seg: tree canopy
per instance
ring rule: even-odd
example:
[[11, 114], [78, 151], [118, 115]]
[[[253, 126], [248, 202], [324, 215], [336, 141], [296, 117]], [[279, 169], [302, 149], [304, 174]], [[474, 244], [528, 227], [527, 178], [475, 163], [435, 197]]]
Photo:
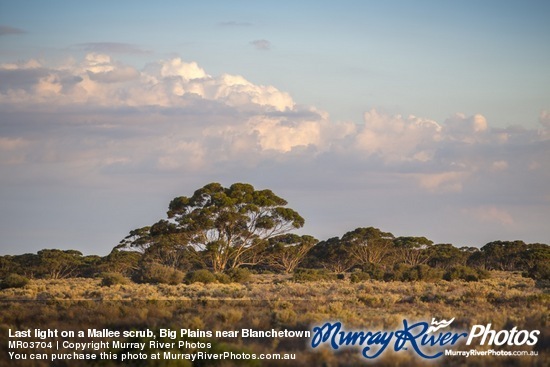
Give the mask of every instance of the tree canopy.
[[206, 260], [214, 271], [218, 272], [246, 265], [255, 265], [261, 261], [260, 253], [268, 244], [269, 239], [302, 227], [305, 220], [293, 209], [286, 207], [287, 201], [274, 194], [271, 190], [257, 190], [250, 184], [236, 183], [227, 188], [218, 183], [211, 183], [195, 191], [193, 195], [176, 197], [170, 202], [166, 220], [162, 220], [151, 226], [132, 231], [128, 237], [121, 243], [122, 247], [137, 248], [144, 251], [149, 248], [157, 246], [163, 241], [172, 243], [172, 248], [176, 243], [181, 249], [188, 248], [204, 252]]
[[0, 279], [15, 274], [30, 278], [94, 277], [104, 273], [113, 273], [143, 282], [166, 282], [176, 284], [198, 272], [207, 273], [211, 270], [219, 274], [208, 274], [212, 280], [225, 281], [250, 271], [290, 272], [313, 275], [316, 271], [339, 273], [351, 271], [355, 281], [362, 279], [374, 279], [390, 281], [401, 280], [455, 279], [476, 280], [486, 276], [487, 270], [518, 271], [537, 280], [550, 280], [550, 245], [537, 243], [527, 244], [522, 241], [492, 241], [481, 247], [456, 247], [451, 244], [435, 244], [425, 237], [406, 236], [398, 237], [374, 227], [359, 227], [346, 233], [341, 237], [333, 237], [320, 242], [312, 236], [292, 233], [304, 225], [304, 218], [296, 211], [288, 207], [288, 202], [268, 189], [258, 190], [248, 183], [236, 183], [226, 188], [218, 183], [210, 183], [197, 190], [190, 196], [177, 196], [169, 202], [167, 216], [150, 225], [132, 230], [109, 255], [102, 257], [94, 255], [84, 256], [79, 251], [71, 250], [43, 249], [36, 254], [10, 255], [0, 256]]

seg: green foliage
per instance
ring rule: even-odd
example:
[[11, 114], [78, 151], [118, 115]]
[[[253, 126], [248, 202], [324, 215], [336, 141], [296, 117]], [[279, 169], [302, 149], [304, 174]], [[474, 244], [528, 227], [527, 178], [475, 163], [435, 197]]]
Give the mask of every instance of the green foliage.
[[87, 278], [91, 278], [95, 277], [101, 273], [101, 269], [102, 257], [95, 255], [91, 255], [87, 256], [84, 256], [81, 258], [79, 267], [76, 271], [75, 276], [85, 277]]
[[184, 273], [176, 269], [161, 264], [155, 263], [142, 263], [142, 266], [135, 276], [135, 280], [140, 283], [163, 284], [171, 284], [173, 285], [182, 283], [185, 275]]
[[430, 259], [430, 249], [433, 244], [433, 242], [425, 237], [399, 237], [394, 239], [393, 243], [395, 248], [395, 256], [397, 260], [413, 266], [425, 263]]
[[297, 282], [306, 282], [326, 280], [333, 280], [337, 279], [337, 274], [331, 273], [325, 269], [297, 269], [294, 273], [292, 279]]
[[490, 270], [496, 270], [513, 271], [520, 270], [524, 259], [523, 256], [528, 247], [523, 241], [494, 241], [487, 244], [481, 248], [481, 252], [476, 256], [472, 257], [468, 264]]
[[138, 265], [143, 254], [133, 251], [124, 251], [116, 249], [113, 249], [110, 254], [103, 258], [101, 262], [100, 267], [104, 272], [113, 272], [122, 274], [126, 276], [129, 276], [140, 267]]
[[449, 281], [459, 280], [472, 281], [478, 281], [483, 279], [487, 279], [489, 277], [489, 273], [486, 271], [481, 269], [477, 269], [467, 266], [455, 266], [450, 269], [443, 275], [443, 279]]
[[[341, 238], [335, 237], [319, 242], [312, 236], [290, 233], [304, 225], [304, 219], [294, 210], [286, 207], [287, 202], [269, 190], [256, 190], [251, 184], [237, 183], [225, 188], [220, 183], [210, 183], [195, 191], [191, 197], [182, 196], [174, 198], [169, 204], [167, 217], [152, 225], [132, 230], [108, 256], [84, 256], [77, 250], [44, 249], [35, 254], [0, 256], [0, 279], [15, 273], [30, 278], [56, 279], [78, 277], [96, 277], [102, 273], [114, 273], [133, 278], [136, 282], [151, 283], [180, 284], [188, 272], [187, 281], [230, 283], [234, 282], [243, 283], [249, 281], [250, 273], [245, 267], [261, 271], [292, 273], [295, 281], [331, 279], [338, 277], [345, 279], [344, 273], [354, 269], [362, 270], [349, 277], [353, 283], [368, 279], [391, 281], [433, 281], [444, 277], [449, 280], [461, 279], [472, 281], [487, 277], [485, 270], [519, 271], [536, 280], [550, 279], [550, 246], [545, 244], [527, 244], [522, 241], [492, 241], [479, 249], [475, 247], [457, 248], [451, 244], [435, 244], [425, 237], [398, 237], [374, 227], [360, 227], [346, 233]], [[122, 279], [103, 274], [104, 285], [115, 284]], [[206, 269], [213, 270], [212, 276]], [[307, 269], [296, 270], [300, 266]]]
[[428, 250], [429, 256], [428, 265], [435, 267], [444, 269], [448, 269], [454, 266], [460, 265], [464, 265], [470, 255], [470, 253], [461, 250], [451, 244], [438, 244], [431, 246]]
[[545, 280], [549, 281], [550, 279], [550, 263], [548, 262], [539, 261], [532, 267], [527, 271], [523, 273], [523, 275], [531, 278], [537, 280]]
[[414, 281], [421, 281], [430, 282], [434, 281], [441, 280], [443, 275], [444, 271], [440, 269], [431, 267], [427, 265], [423, 264], [412, 266], [401, 263], [395, 265], [391, 271], [387, 271], [384, 275], [384, 280], [389, 281], [405, 281], [409, 282]]
[[356, 263], [352, 256], [348, 246], [337, 237], [333, 237], [325, 241], [321, 241], [310, 250], [304, 262], [306, 267], [315, 268], [325, 268], [338, 273], [347, 271], [353, 267]]
[[245, 283], [250, 280], [251, 276], [251, 271], [245, 268], [235, 268], [227, 271], [226, 272], [232, 282], [241, 283]]
[[[244, 265], [258, 265], [263, 259], [264, 251], [268, 239], [287, 233], [304, 225], [304, 220], [296, 211], [285, 207], [288, 203], [270, 190], [257, 190], [250, 184], [236, 183], [227, 188], [217, 183], [211, 183], [195, 191], [191, 197], [179, 196], [170, 201], [167, 215], [169, 220], [161, 220], [152, 226], [133, 230], [116, 248], [134, 248], [144, 252], [146, 256], [154, 255], [153, 261], [174, 267], [185, 271], [205, 265], [213, 269], [217, 273]], [[197, 264], [203, 260], [206, 264]]]
[[312, 248], [314, 246], [318, 243], [318, 240], [311, 236], [307, 235], [301, 236], [294, 234], [284, 234], [269, 239], [267, 248], [265, 252], [265, 262], [271, 269], [290, 273], [294, 271]]
[[371, 263], [367, 264], [362, 267], [362, 271], [369, 275], [370, 278], [376, 280], [383, 280], [384, 276], [384, 269], [382, 266], [375, 264]]
[[393, 269], [386, 271], [383, 276], [383, 280], [388, 281], [403, 281], [405, 277], [405, 273], [409, 272], [411, 268], [412, 267], [403, 263], [398, 263], [393, 266]]
[[154, 262], [174, 268], [179, 270], [185, 272], [203, 265], [200, 260], [200, 256], [195, 249], [187, 243], [184, 234], [166, 234], [162, 235], [158, 235], [150, 247], [146, 249], [143, 255], [143, 261]]
[[388, 232], [382, 232], [380, 229], [372, 227], [361, 227], [363, 228], [358, 228], [343, 235], [341, 241], [345, 245], [354, 261], [354, 265], [380, 264], [393, 252], [393, 243], [394, 235]]
[[521, 254], [524, 271], [524, 276], [532, 278], [536, 280], [550, 280], [550, 246], [543, 244], [530, 244], [525, 251]]
[[21, 288], [28, 284], [29, 280], [29, 279], [23, 276], [16, 274], [12, 273], [5, 277], [3, 281], [0, 284], [0, 289], [15, 288]]
[[259, 251], [265, 244], [265, 240], [303, 226], [304, 220], [297, 212], [289, 208], [285, 208], [287, 202], [274, 194], [271, 190], [255, 190], [252, 185], [240, 183], [233, 184], [227, 189], [217, 183], [211, 183], [198, 190], [190, 197], [178, 197], [172, 200], [169, 206], [168, 217], [177, 223], [177, 230], [185, 233], [193, 247], [204, 249], [213, 271], [218, 272], [237, 267], [243, 263], [254, 264], [260, 261]]
[[223, 284], [228, 284], [232, 282], [230, 276], [224, 273], [216, 273], [215, 276], [217, 282]]
[[443, 275], [443, 270], [434, 268], [424, 264], [420, 264], [412, 267], [407, 270], [403, 273], [402, 281], [434, 281], [441, 280]]
[[122, 274], [121, 273], [111, 272], [101, 273], [101, 286], [110, 286], [118, 284], [127, 284], [129, 283], [129, 279]]
[[366, 281], [371, 279], [370, 275], [368, 273], [361, 271], [357, 272], [353, 272], [350, 276], [350, 281], [353, 283], [357, 283]]
[[46, 249], [38, 251], [38, 273], [42, 276], [40, 277], [55, 279], [66, 278], [77, 275], [79, 269], [83, 263], [82, 253], [80, 251], [72, 250]]
[[186, 277], [186, 282], [189, 284], [200, 282], [204, 284], [213, 283], [217, 281], [216, 275], [210, 271], [206, 269], [198, 269], [200, 270], [193, 271], [188, 273]]
[[5, 277], [11, 273], [16, 273], [19, 267], [17, 263], [14, 259], [15, 257], [11, 255], [3, 255], [5, 256], [0, 256], [0, 279]]

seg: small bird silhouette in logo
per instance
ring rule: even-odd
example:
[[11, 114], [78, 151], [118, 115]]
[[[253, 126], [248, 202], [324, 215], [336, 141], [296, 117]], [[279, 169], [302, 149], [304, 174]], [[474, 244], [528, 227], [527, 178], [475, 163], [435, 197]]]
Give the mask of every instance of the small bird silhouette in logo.
[[431, 326], [427, 329], [427, 333], [430, 333], [435, 332], [440, 329], [448, 327], [454, 320], [456, 318], [453, 318], [447, 321], [448, 320], [442, 319], [442, 320], [438, 322], [435, 318], [432, 318]]

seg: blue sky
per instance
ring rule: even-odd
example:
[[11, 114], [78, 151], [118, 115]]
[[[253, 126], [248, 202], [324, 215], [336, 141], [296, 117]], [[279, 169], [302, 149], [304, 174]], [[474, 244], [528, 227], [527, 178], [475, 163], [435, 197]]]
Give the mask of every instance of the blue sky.
[[[230, 73], [244, 75], [254, 83], [272, 85], [289, 92], [301, 103], [321, 106], [339, 119], [358, 121], [366, 105], [380, 107], [395, 113], [409, 113], [443, 119], [456, 110], [471, 114], [483, 111], [493, 124], [504, 126], [512, 124], [536, 124], [539, 110], [548, 99], [550, 47], [547, 42], [550, 29], [547, 19], [550, 8], [548, 2], [492, 1], [443, 2], [439, 1], [397, 2], [342, 1], [308, 2], [208, 1], [120, 2], [23, 1], [2, 3], [2, 22], [25, 31], [25, 35], [3, 37], [2, 59], [9, 61], [23, 57], [57, 58], [76, 53], [78, 46], [87, 43], [114, 42], [132, 45], [151, 54], [125, 54], [118, 57], [139, 66], [157, 57], [176, 54], [187, 60], [196, 61], [213, 74]], [[249, 42], [263, 38], [271, 43], [270, 52], [256, 52]], [[517, 100], [519, 90], [523, 97]]]
[[162, 218], [171, 197], [189, 194], [208, 182], [250, 182], [259, 188], [270, 187], [306, 217], [306, 231], [322, 239], [340, 235], [359, 226], [375, 226], [398, 235], [424, 235], [438, 242], [477, 246], [496, 239], [518, 239], [548, 243], [550, 129], [550, 3], [543, 1], [387, 1], [318, 1], [314, 2], [204, 1], [115, 1], [77, 2], [71, 1], [1, 1], [0, 6], [0, 218], [0, 247], [4, 253], [34, 252], [44, 247], [77, 248], [86, 253], [106, 253], [130, 230]]

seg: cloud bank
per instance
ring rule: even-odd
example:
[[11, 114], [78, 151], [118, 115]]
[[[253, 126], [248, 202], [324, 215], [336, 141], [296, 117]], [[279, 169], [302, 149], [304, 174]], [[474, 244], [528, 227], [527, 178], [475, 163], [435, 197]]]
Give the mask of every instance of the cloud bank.
[[263, 39], [258, 39], [250, 42], [250, 44], [256, 48], [258, 50], [264, 50], [262, 51], [270, 50], [271, 48], [271, 42], [267, 40]]
[[[164, 202], [151, 204], [178, 187], [177, 195], [186, 195], [207, 182], [218, 181], [228, 184], [240, 181], [271, 188], [296, 206], [309, 223], [307, 229], [319, 237], [340, 235], [359, 226], [373, 225], [402, 234], [433, 236], [436, 241], [461, 242], [455, 245], [484, 245], [483, 241], [497, 239], [499, 235], [538, 239], [548, 234], [539, 217], [548, 218], [550, 202], [550, 125], [547, 110], [540, 113], [538, 129], [492, 128], [484, 115], [457, 113], [440, 122], [427, 117], [393, 115], [376, 108], [367, 108], [360, 122], [332, 121], [327, 113], [318, 108], [299, 104], [287, 93], [269, 85], [257, 85], [238, 75], [225, 74], [213, 76], [196, 63], [178, 57], [153, 62], [140, 69], [124, 64], [104, 53], [91, 52], [81, 60], [54, 66], [32, 60], [0, 65], [0, 112], [3, 117], [0, 133], [0, 173], [4, 196], [21, 197], [30, 190], [57, 198], [63, 197], [63, 188], [75, 189], [74, 203], [92, 204], [80, 196], [83, 189], [106, 193], [102, 199], [124, 210], [133, 199], [148, 192], [152, 201], [142, 205], [163, 206]], [[106, 248], [116, 244], [115, 238], [132, 229], [131, 224], [110, 218], [117, 232], [104, 240]], [[15, 216], [17, 203], [12, 200], [2, 210], [9, 227], [24, 216]], [[134, 215], [135, 226], [149, 224], [142, 216]], [[89, 214], [94, 218], [105, 215], [105, 208]], [[68, 204], [69, 212], [78, 210], [78, 204]], [[52, 205], [42, 195], [42, 205]], [[26, 220], [40, 220], [31, 213]]]
[[0, 26], [0, 36], [10, 35], [19, 34], [24, 34], [27, 32], [21, 29], [9, 26], [1, 25]]

